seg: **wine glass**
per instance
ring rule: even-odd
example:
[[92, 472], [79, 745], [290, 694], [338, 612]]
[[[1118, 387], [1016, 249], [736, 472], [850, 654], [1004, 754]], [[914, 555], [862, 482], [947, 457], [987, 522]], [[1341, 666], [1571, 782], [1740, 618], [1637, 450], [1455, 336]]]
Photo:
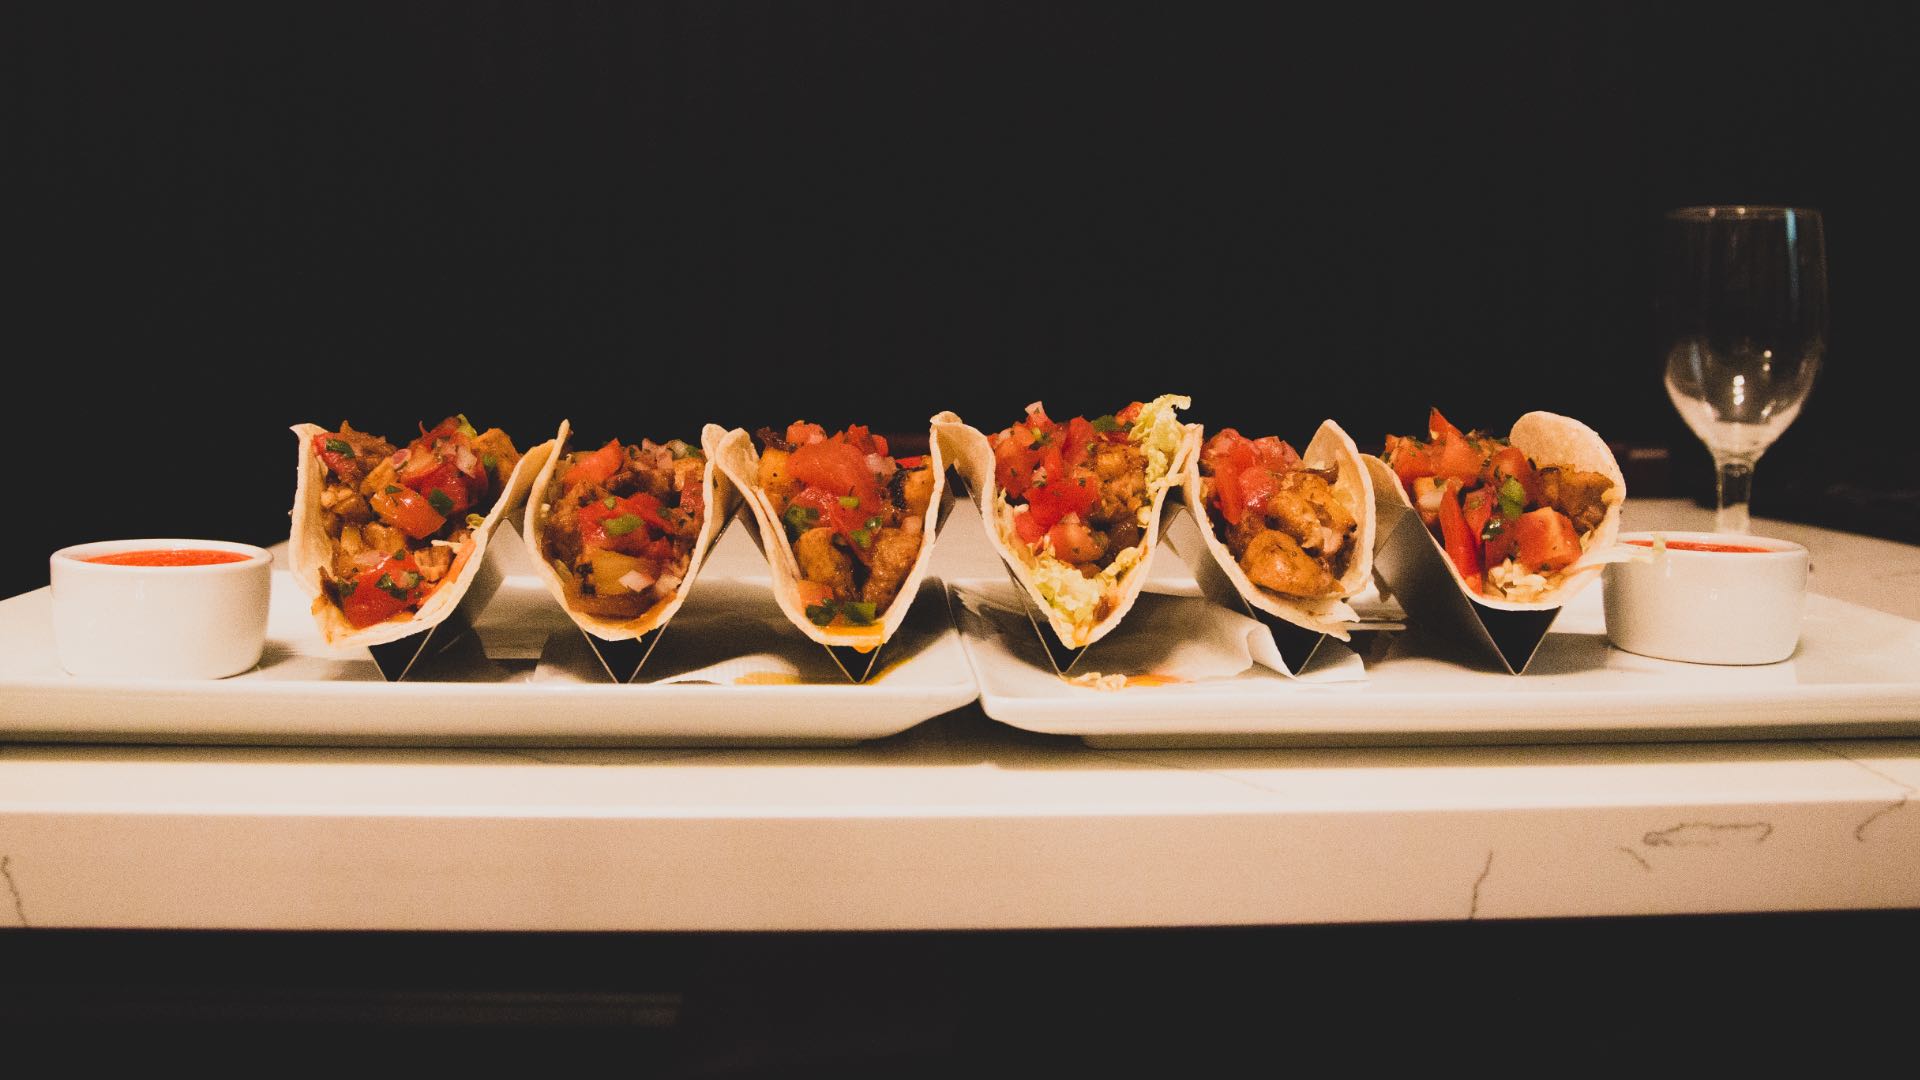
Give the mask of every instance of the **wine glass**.
[[1748, 533], [1751, 481], [1756, 462], [1801, 411], [1824, 357], [1827, 322], [1827, 280], [1823, 223], [1819, 211], [1781, 207], [1709, 206], [1678, 209], [1667, 214], [1661, 303], [1666, 389], [1678, 412], [1713, 455], [1718, 473], [1716, 531]]

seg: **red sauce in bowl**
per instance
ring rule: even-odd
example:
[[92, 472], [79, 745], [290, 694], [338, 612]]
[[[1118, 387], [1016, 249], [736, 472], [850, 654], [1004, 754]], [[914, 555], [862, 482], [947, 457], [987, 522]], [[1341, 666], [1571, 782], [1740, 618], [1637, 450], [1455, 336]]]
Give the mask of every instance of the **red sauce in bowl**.
[[157, 549], [121, 552], [87, 557], [81, 561], [114, 565], [153, 567], [168, 566], [195, 566], [221, 564], [247, 561], [251, 557], [244, 553], [210, 549]]
[[[1670, 550], [1737, 553], [1776, 553], [1774, 549], [1745, 545], [1712, 543], [1682, 540], [1666, 540], [1663, 545]], [[1653, 540], [1631, 539], [1623, 542], [1630, 544], [1648, 547], [1653, 546]]]

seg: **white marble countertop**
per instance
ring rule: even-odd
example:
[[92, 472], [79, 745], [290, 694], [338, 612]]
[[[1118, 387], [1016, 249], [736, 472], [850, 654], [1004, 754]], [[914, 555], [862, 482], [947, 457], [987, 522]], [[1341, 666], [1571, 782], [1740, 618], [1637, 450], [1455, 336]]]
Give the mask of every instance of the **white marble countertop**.
[[[1105, 751], [1001, 726], [970, 706], [876, 743], [841, 749], [627, 750], [427, 750], [0, 744], [0, 922], [30, 927], [641, 931], [1154, 927], [1920, 907], [1920, 739], [1355, 749]], [[1805, 542], [1813, 550], [1815, 591], [1920, 619], [1920, 548], [1762, 521], [1757, 530]], [[1627, 527], [1701, 528], [1708, 515], [1680, 502], [1630, 503]], [[959, 518], [940, 549], [935, 573], [976, 566], [986, 550]], [[725, 559], [758, 558], [735, 529]]]

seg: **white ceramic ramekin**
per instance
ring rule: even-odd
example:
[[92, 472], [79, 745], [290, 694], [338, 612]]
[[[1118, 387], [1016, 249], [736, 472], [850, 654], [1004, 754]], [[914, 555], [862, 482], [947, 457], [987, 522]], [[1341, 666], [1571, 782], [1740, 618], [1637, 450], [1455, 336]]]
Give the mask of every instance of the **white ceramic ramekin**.
[[[77, 545], [56, 551], [50, 559], [54, 640], [59, 663], [76, 677], [216, 679], [246, 671], [258, 663], [263, 651], [268, 613], [272, 562], [270, 552], [256, 546], [217, 540], [162, 538], [107, 541]], [[208, 549], [244, 555], [243, 561], [183, 566], [141, 566], [88, 562], [91, 557], [139, 551]]]
[[1809, 565], [1808, 550], [1793, 542], [1749, 535], [1674, 531], [1621, 534], [1619, 542], [1655, 540], [1692, 544], [1731, 545], [1764, 549], [1760, 551], [1710, 551], [1668, 546], [1649, 547], [1645, 561], [1613, 562], [1605, 568], [1603, 590], [1608, 640], [1621, 649], [1643, 655], [1702, 664], [1747, 665], [1775, 663], [1791, 657], [1799, 639]]

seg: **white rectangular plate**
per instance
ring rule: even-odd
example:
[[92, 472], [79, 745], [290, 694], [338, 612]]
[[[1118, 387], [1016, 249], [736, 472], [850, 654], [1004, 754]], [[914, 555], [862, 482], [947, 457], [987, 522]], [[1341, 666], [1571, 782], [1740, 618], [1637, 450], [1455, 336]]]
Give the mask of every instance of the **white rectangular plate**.
[[[50, 592], [45, 588], [0, 602], [0, 740], [228, 744], [362, 744], [429, 746], [703, 746], [846, 744], [890, 735], [975, 700], [976, 686], [937, 582], [930, 582], [880, 659], [881, 667], [863, 686], [846, 682], [823, 649], [785, 625], [764, 578], [700, 578], [634, 685], [616, 685], [599, 675], [576, 630], [535, 578], [510, 575], [475, 622], [475, 633], [398, 684], [385, 682], [365, 649], [332, 652], [321, 641], [301, 595], [284, 572], [276, 570], [266, 652], [260, 666], [241, 675], [213, 682], [92, 680], [72, 677], [59, 668], [51, 641]], [[797, 672], [797, 680], [768, 685], [740, 681], [660, 683], [662, 679], [752, 652], [773, 652]]]
[[[1293, 681], [1258, 666], [1234, 678], [1106, 691], [1071, 685], [1052, 673], [1007, 581], [982, 578], [955, 581], [953, 610], [980, 685], [982, 710], [990, 717], [1023, 730], [1073, 736], [1104, 747], [1327, 746], [1733, 739], [1920, 733], [1920, 623], [1821, 596], [1809, 596], [1799, 649], [1789, 661], [1760, 667], [1718, 667], [1657, 660], [1614, 650], [1606, 642], [1599, 586], [1584, 590], [1561, 616], [1525, 676], [1474, 667], [1472, 657], [1447, 657], [1443, 645], [1412, 632], [1356, 633], [1353, 645], [1366, 659], [1367, 679], [1356, 682]], [[1152, 628], [1124, 623], [1114, 634], [1151, 632]], [[1099, 671], [1098, 644], [1082, 663]]]

